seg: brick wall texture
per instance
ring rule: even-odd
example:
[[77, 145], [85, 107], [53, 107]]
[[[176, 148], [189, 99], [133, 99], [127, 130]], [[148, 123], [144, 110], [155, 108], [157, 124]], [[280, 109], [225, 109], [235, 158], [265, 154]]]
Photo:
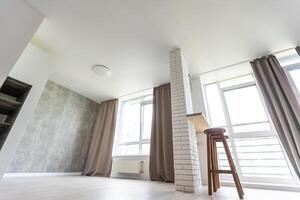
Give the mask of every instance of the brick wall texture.
[[186, 62], [185, 62], [180, 49], [176, 49], [171, 51], [169, 57], [170, 64], [171, 94], [173, 134], [174, 168], [175, 166], [175, 185], [177, 191], [187, 192], [191, 192], [198, 193], [202, 185], [201, 181], [200, 166], [197, 147], [197, 143], [195, 131], [193, 125], [187, 120], [186, 115], [192, 113], [193, 109], [192, 106], [191, 93], [189, 81], [188, 70]]

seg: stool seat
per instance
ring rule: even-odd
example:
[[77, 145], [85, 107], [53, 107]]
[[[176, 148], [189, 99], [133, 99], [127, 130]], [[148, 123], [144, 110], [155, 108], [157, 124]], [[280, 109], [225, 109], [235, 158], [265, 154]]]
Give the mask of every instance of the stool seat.
[[221, 128], [207, 128], [209, 129], [205, 129], [204, 132], [206, 134], [210, 134], [212, 135], [217, 134], [224, 133], [227, 131], [225, 129]]
[[[207, 158], [208, 180], [208, 191], [209, 195], [212, 195], [212, 188], [215, 193], [219, 187], [220, 189], [220, 181], [219, 174], [225, 173], [226, 174], [232, 174], [240, 199], [243, 199], [244, 193], [233, 161], [227, 142], [228, 136], [223, 135], [226, 131], [226, 130], [222, 128], [211, 128], [204, 130], [204, 132], [207, 136]], [[230, 170], [222, 170], [218, 169], [217, 147], [216, 143], [220, 141], [223, 145], [227, 158], [230, 168]]]

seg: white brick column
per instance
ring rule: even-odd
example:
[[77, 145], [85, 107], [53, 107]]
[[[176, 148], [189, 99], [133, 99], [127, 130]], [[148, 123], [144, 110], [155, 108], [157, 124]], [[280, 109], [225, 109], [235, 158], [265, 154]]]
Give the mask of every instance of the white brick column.
[[187, 120], [186, 115], [192, 113], [193, 109], [192, 105], [190, 85], [189, 83], [188, 70], [187, 65], [184, 60], [180, 49], [176, 49], [170, 52], [170, 67], [172, 111], [173, 137], [174, 164], [175, 170], [175, 183], [177, 191], [188, 192], [198, 192], [201, 188], [202, 183], [201, 182], [200, 166], [197, 147], [197, 141], [195, 131], [193, 125]]

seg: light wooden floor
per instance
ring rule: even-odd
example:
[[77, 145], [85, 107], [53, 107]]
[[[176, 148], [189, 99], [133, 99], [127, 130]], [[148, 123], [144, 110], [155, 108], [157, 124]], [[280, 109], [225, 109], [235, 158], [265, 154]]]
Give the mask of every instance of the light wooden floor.
[[[13, 178], [4, 178], [0, 184], [0, 199], [3, 200], [136, 200], [134, 199], [143, 200], [209, 200], [233, 200], [238, 199], [237, 194], [234, 188], [224, 187], [212, 197], [208, 197], [205, 186], [202, 193], [197, 195], [190, 194], [186, 194], [179, 192], [175, 192], [173, 184], [160, 183], [156, 182], [133, 180], [91, 177], [71, 176], [67, 176], [65, 177], [35, 177]], [[246, 199], [251, 200], [300, 200], [300, 193], [262, 190], [245, 189]]]

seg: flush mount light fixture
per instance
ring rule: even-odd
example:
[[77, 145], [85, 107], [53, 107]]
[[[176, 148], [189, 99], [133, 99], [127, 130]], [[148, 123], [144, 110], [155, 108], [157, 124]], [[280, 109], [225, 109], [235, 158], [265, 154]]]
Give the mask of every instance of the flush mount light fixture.
[[107, 66], [101, 65], [93, 65], [92, 67], [92, 71], [97, 75], [101, 77], [106, 77], [111, 76], [112, 72], [111, 71]]

